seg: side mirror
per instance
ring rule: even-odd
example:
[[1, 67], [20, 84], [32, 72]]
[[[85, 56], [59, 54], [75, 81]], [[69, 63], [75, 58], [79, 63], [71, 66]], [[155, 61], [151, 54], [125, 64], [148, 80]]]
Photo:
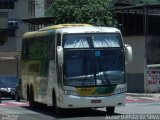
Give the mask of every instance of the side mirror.
[[63, 50], [62, 46], [57, 46], [57, 54], [58, 60], [58, 64], [63, 64]]
[[132, 47], [130, 45], [126, 44], [125, 45], [125, 61], [126, 59], [125, 63], [127, 64], [133, 60], [132, 49]]

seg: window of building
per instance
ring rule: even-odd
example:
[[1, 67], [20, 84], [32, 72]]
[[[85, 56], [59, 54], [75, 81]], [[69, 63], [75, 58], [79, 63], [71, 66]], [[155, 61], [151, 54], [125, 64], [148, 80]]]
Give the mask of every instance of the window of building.
[[15, 4], [14, 1], [0, 1], [0, 9], [14, 9], [15, 8]]
[[13, 29], [8, 29], [8, 36], [11, 37], [15, 37], [16, 33], [17, 32]]

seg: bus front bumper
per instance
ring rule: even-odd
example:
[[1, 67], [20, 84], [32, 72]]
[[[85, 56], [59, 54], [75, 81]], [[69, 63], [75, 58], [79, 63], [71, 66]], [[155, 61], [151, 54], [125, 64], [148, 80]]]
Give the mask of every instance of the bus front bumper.
[[116, 106], [125, 105], [125, 101], [126, 95], [125, 93], [121, 93], [123, 94], [119, 94], [105, 97], [82, 97], [69, 95], [65, 95], [64, 94], [63, 99], [59, 107], [62, 108], [94, 108], [103, 107]]

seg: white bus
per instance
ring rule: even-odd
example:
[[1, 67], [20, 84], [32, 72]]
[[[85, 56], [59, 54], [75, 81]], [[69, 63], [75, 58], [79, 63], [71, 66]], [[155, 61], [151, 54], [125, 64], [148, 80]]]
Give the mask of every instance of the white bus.
[[94, 26], [86, 24], [61, 24], [43, 28], [38, 31], [30, 32], [25, 33], [23, 37], [21, 59], [22, 57], [22, 90], [23, 98], [27, 99], [31, 107], [35, 107], [36, 103], [41, 103], [46, 104], [53, 107], [56, 111], [61, 109], [78, 108], [93, 108], [106, 107], [107, 114], [113, 114], [116, 106], [125, 104], [126, 88], [126, 73], [125, 66], [127, 62], [131, 61], [132, 57], [132, 50], [130, 46], [124, 45], [121, 34], [119, 30], [115, 28]]

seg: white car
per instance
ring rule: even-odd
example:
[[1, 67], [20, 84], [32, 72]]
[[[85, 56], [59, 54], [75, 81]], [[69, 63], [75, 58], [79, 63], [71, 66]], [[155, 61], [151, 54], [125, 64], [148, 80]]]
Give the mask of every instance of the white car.
[[13, 99], [15, 99], [15, 89], [17, 85], [19, 80], [18, 81], [17, 77], [11, 76], [0, 76], [0, 87], [1, 97], [9, 97]]

